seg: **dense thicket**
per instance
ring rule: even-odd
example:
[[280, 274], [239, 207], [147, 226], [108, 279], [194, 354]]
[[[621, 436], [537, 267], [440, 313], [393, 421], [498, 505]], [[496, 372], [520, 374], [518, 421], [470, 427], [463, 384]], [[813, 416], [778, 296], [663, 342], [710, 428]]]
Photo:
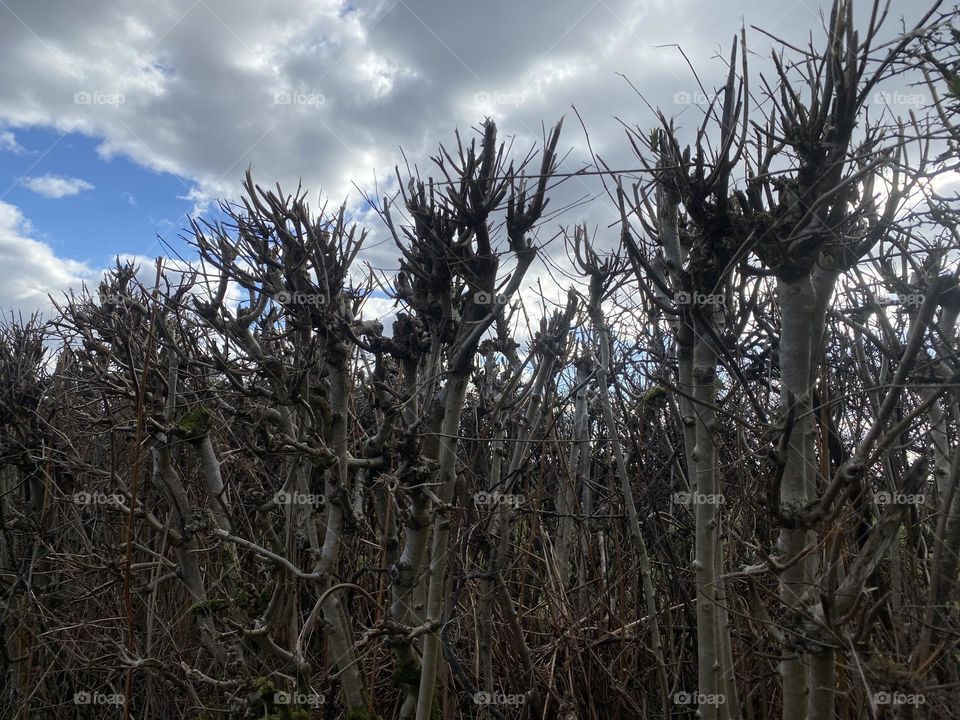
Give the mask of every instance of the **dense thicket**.
[[[476, 138], [439, 147], [430, 178], [402, 177], [397, 196], [378, 200], [379, 232], [395, 240], [401, 269], [383, 282], [360, 271], [365, 230], [337, 212], [311, 211], [304, 192], [264, 191], [247, 174], [241, 205], [223, 205], [226, 222], [193, 222], [189, 238], [198, 260], [141, 269], [119, 263], [97, 288], [58, 299], [54, 316], [0, 327], [0, 610], [3, 717], [380, 718], [805, 718], [952, 718], [960, 685], [960, 360], [957, 341], [960, 241], [956, 198], [937, 194], [957, 167], [955, 15], [930, 12], [911, 30], [880, 43], [881, 8], [858, 34], [848, 2], [833, 6], [823, 47], [776, 52], [772, 77], [751, 76], [744, 36], [734, 43], [729, 72], [687, 148], [671, 120], [626, 132], [644, 172], [638, 180], [606, 172], [607, 198], [620, 223], [611, 236], [580, 226], [565, 232], [570, 288], [565, 303], [532, 305], [525, 280], [542, 258], [535, 240], [559, 173], [560, 124], [545, 134], [541, 149], [519, 157], [500, 144], [494, 122], [484, 121]], [[903, 118], [876, 109], [883, 83], [913, 81], [929, 101]], [[397, 302], [392, 327], [358, 317], [368, 296], [385, 288]]]

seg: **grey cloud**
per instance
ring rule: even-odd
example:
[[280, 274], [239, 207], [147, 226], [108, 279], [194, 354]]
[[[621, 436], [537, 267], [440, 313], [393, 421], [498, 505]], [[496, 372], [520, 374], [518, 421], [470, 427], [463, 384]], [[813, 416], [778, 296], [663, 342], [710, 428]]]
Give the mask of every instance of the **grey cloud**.
[[[700, 122], [696, 108], [674, 102], [676, 93], [698, 93], [697, 81], [675, 44], [681, 45], [709, 92], [722, 82], [730, 41], [746, 21], [753, 66], [765, 67], [773, 41], [748, 27], [755, 24], [796, 43], [820, 35], [818, 9], [811, 1], [745, 2], [602, 0], [596, 2], [550, 1], [380, 0], [353, 3], [282, 0], [270, 3], [217, 0], [121, 3], [117, 0], [90, 0], [79, 13], [73, 4], [51, 0], [9, 0], [0, 33], [0, 121], [12, 126], [40, 125], [83, 132], [99, 139], [103, 156], [123, 154], [152, 169], [178, 174], [199, 211], [217, 197], [237, 198], [242, 171], [251, 164], [258, 182], [293, 189], [301, 177], [314, 198], [323, 189], [336, 205], [350, 193], [355, 214], [375, 225], [367, 258], [376, 267], [394, 266], [397, 254], [351, 184], [372, 191], [375, 168], [381, 192], [395, 189], [393, 166], [403, 162], [399, 148], [426, 173], [437, 143], [452, 141], [455, 127], [467, 136], [488, 111], [522, 150], [540, 138], [541, 125], [568, 116], [562, 146], [574, 149], [564, 169], [577, 170], [589, 161], [585, 138], [570, 108], [575, 105], [586, 123], [594, 150], [613, 168], [636, 166], [618, 120], [648, 128], [655, 124], [654, 114], [617, 73], [624, 73], [650, 102], [692, 129]], [[553, 208], [604, 192], [598, 178], [574, 178], [558, 187]], [[603, 199], [555, 220], [553, 225], [583, 220], [603, 228], [616, 219], [611, 204]], [[901, 0], [890, 9], [914, 19], [921, 12]], [[870, 7], [858, 4], [862, 21]]]

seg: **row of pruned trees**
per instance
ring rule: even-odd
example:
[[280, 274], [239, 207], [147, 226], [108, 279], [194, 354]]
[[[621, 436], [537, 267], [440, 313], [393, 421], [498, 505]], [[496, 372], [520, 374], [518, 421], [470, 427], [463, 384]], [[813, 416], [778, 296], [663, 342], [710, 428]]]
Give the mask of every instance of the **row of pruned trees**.
[[[387, 281], [399, 309], [390, 329], [360, 313], [379, 281], [357, 272], [366, 233], [341, 210], [312, 212], [302, 191], [263, 190], [247, 174], [241, 205], [223, 205], [226, 221], [192, 223], [193, 266], [158, 264], [144, 281], [133, 266], [119, 264], [95, 290], [65, 296], [48, 322], [8, 322], [0, 334], [0, 539], [5, 717], [76, 717], [95, 704], [116, 704], [125, 717], [554, 717], [865, 718], [878, 716], [947, 717], [960, 675], [957, 595], [960, 518], [956, 320], [959, 311], [957, 209], [936, 188], [956, 162], [953, 15], [929, 11], [911, 31], [880, 43], [881, 7], [857, 33], [850, 4], [838, 1], [829, 17], [825, 47], [773, 53], [774, 76], [751, 78], [745, 34], [735, 41], [727, 77], [686, 147], [681, 128], [662, 115], [655, 130], [629, 129], [627, 138], [646, 172], [638, 183], [607, 169], [609, 204], [619, 231], [611, 244], [579, 226], [564, 233], [573, 287], [525, 336], [523, 318], [534, 311], [524, 290], [559, 164], [560, 124], [545, 134], [540, 151], [518, 156], [499, 142], [494, 122], [436, 154], [436, 177], [400, 176], [397, 196], [376, 203], [383, 228], [401, 251], [400, 269]], [[902, 120], [865, 110], [883, 81], [916, 76], [932, 97], [929, 107]]]

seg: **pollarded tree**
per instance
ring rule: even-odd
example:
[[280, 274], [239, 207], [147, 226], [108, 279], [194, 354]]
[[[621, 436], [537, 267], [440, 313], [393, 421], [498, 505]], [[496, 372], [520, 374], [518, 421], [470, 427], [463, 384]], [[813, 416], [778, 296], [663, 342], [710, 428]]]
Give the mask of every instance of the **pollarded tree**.
[[[528, 236], [539, 221], [548, 202], [547, 182], [556, 170], [560, 123], [545, 137], [538, 174], [529, 180], [524, 173], [533, 157], [532, 153], [517, 164], [509, 160], [492, 121], [484, 122], [479, 149], [475, 140], [465, 145], [459, 138], [454, 155], [442, 147], [433, 160], [444, 179], [436, 182], [416, 176], [401, 184], [409, 224], [398, 229], [385, 200], [382, 213], [402, 252], [400, 293], [429, 333], [433, 346], [420, 376], [431, 392], [425, 399], [427, 439], [422, 452], [436, 467], [436, 494], [419, 493], [412, 499], [419, 505], [410, 512], [420, 519], [428, 518], [428, 532], [410, 532], [394, 577], [395, 585], [410, 587], [420, 573], [430, 539], [426, 597], [421, 619], [428, 632], [424, 635], [418, 688], [410, 686], [402, 717], [410, 717], [416, 692], [416, 719], [427, 720], [433, 711], [440, 645], [439, 629], [446, 595], [451, 515], [457, 481], [456, 469], [461, 415], [478, 344], [517, 291], [538, 250]], [[500, 257], [494, 241], [496, 224], [503, 214], [509, 253], [516, 263], [507, 279], [500, 278]], [[410, 609], [400, 607], [397, 612], [404, 614]]]
[[[668, 301], [684, 298], [678, 312], [679, 403], [684, 417], [688, 472], [695, 491], [715, 490], [712, 437], [716, 396], [714, 385], [718, 356], [739, 382], [743, 381], [714, 321], [730, 296], [728, 283], [734, 274], [775, 278], [778, 318], [763, 319], [755, 291], [732, 324], [741, 331], [745, 322], [775, 329], [778, 343], [779, 448], [774, 454], [775, 517], [781, 528], [777, 559], [770, 564], [781, 580], [783, 718], [828, 717], [834, 713], [836, 633], [855, 607], [854, 600], [889, 546], [904, 509], [888, 507], [869, 536], [863, 554], [838, 584], [835, 558], [816, 553], [818, 532], [824, 534], [862, 481], [865, 469], [889, 443], [892, 413], [922, 345], [925, 329], [949, 280], [932, 279], [923, 287], [927, 303], [916, 312], [908, 341], [895, 359], [898, 368], [869, 428], [834, 474], [818, 461], [816, 381], [824, 353], [826, 314], [839, 277], [854, 272], [864, 255], [895, 232], [897, 213], [923, 169], [906, 172], [904, 133], [876, 124], [861, 129], [867, 98], [880, 81], [894, 73], [894, 65], [931, 16], [931, 10], [912, 31], [874, 51], [882, 16], [876, 6], [863, 41], [854, 30], [851, 3], [837, 2], [831, 11], [826, 51], [809, 50], [792, 63], [775, 52], [776, 83], [760, 82], [771, 106], [767, 125], [746, 124], [750, 93], [734, 94], [734, 54], [718, 113], [711, 104], [703, 128], [715, 126], [719, 150], [709, 166], [704, 160], [700, 129], [696, 153], [681, 152], [669, 124], [649, 138], [636, 133], [633, 144], [657, 151], [653, 171], [655, 191], [633, 209], [663, 250], [660, 258], [633, 244], [633, 256], [651, 299], [670, 311]], [[698, 507], [696, 568], [698, 576], [699, 691], [736, 697], [726, 633], [714, 630], [722, 625], [715, 587], [717, 514]], [[895, 489], [909, 494], [922, 479], [923, 462], [917, 461]], [[737, 709], [727, 704], [699, 711], [720, 715]], [[741, 189], [728, 183], [734, 169], [746, 177]], [[743, 101], [744, 124], [738, 134], [732, 126]], [[875, 187], [887, 180], [886, 198], [878, 202]], [[719, 668], [730, 685], [721, 689], [715, 674]], [[687, 223], [677, 225], [677, 207], [685, 210]], [[766, 423], [765, 408], [755, 407], [757, 420]], [[764, 266], [756, 269], [749, 261], [755, 254]]]

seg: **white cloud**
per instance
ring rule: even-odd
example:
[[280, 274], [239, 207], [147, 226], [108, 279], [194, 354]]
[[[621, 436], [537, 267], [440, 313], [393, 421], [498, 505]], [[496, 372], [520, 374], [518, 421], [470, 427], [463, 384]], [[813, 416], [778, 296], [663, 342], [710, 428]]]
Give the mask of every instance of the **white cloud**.
[[83, 191], [94, 189], [94, 185], [82, 179], [48, 174], [47, 175], [24, 178], [21, 183], [33, 191], [45, 197], [55, 199], [75, 195]]
[[10, 152], [17, 155], [24, 154], [27, 152], [17, 141], [14, 133], [8, 130], [0, 129], [0, 151]]
[[79, 288], [83, 282], [88, 282], [99, 277], [98, 273], [84, 263], [58, 257], [48, 245], [30, 237], [33, 232], [32, 226], [17, 206], [0, 201], [0, 308], [6, 313], [19, 311], [27, 314], [39, 309], [49, 309], [48, 293], [58, 297], [60, 292], [71, 287]]
[[359, 320], [368, 321], [378, 320], [383, 326], [387, 335], [392, 335], [392, 326], [396, 319], [396, 314], [399, 308], [394, 300], [389, 298], [370, 296], [366, 297], [358, 317]]

